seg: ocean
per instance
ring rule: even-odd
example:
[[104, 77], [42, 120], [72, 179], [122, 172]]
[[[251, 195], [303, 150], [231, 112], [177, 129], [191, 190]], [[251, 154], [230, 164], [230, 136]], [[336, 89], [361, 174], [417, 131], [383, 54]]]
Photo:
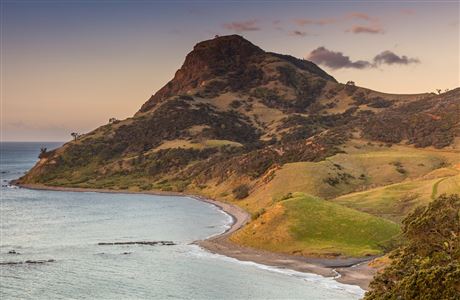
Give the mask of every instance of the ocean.
[[[10, 186], [7, 182], [20, 176], [36, 163], [40, 147], [55, 148], [60, 143], [30, 143], [2, 142], [1, 147], [1, 181], [0, 292], [0, 299], [329, 299], [360, 299], [364, 292], [360, 287], [337, 283], [332, 279], [317, 275], [286, 270], [238, 260], [210, 253], [191, 243], [197, 240], [221, 233], [229, 227], [232, 218], [214, 206], [189, 197], [81, 192], [39, 191]], [[172, 241], [176, 245], [98, 245], [98, 243], [129, 242], [135, 241]]]

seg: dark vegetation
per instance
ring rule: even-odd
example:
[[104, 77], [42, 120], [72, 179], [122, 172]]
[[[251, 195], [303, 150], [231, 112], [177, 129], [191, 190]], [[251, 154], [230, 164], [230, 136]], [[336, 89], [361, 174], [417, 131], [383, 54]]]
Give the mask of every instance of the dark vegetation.
[[235, 174], [239, 176], [245, 175], [253, 179], [259, 178], [271, 168], [275, 166], [279, 166], [286, 163], [302, 161], [320, 161], [327, 157], [335, 154], [341, 151], [338, 146], [346, 140], [342, 133], [331, 130], [325, 133], [308, 140], [299, 140], [287, 143], [270, 145], [262, 145], [257, 149], [252, 150], [244, 149], [229, 149], [225, 152], [219, 152], [208, 160], [199, 162], [195, 164], [180, 174], [181, 178], [192, 178], [198, 182], [206, 182], [207, 180], [216, 179], [220, 182], [224, 181], [231, 175]]
[[460, 121], [460, 104], [456, 95], [457, 94], [447, 93], [440, 96], [431, 96], [424, 99], [406, 104], [396, 108], [391, 108], [374, 116], [370, 116], [362, 122], [362, 126], [364, 137], [374, 140], [389, 143], [399, 143], [404, 140], [407, 140], [408, 144], [413, 144], [417, 147], [422, 147], [433, 146], [437, 148], [442, 148], [451, 144], [458, 133], [458, 128]]
[[267, 211], [263, 208], [260, 209], [251, 215], [251, 218], [253, 221], [257, 219], [265, 213]]
[[405, 170], [401, 162], [397, 161], [395, 162], [390, 163], [390, 164], [395, 166], [396, 171], [403, 175], [407, 173], [406, 168]]
[[377, 108], [387, 108], [393, 105], [393, 101], [387, 100], [381, 97], [374, 97], [370, 98], [362, 91], [358, 91], [360, 92], [355, 92], [352, 97], [356, 105], [367, 105], [368, 107]]
[[186, 130], [192, 126], [197, 125], [205, 125], [209, 126], [202, 132], [202, 138], [213, 139], [222, 139], [239, 142], [243, 144], [250, 144], [258, 141], [259, 133], [251, 124], [246, 116], [240, 114], [235, 111], [220, 112], [215, 110], [209, 105], [201, 104], [194, 106], [181, 100], [171, 100], [162, 105], [150, 115], [129, 125], [121, 126], [115, 133], [112, 143], [123, 144], [124, 151], [133, 152], [141, 152], [156, 147], [163, 141], [189, 137]]
[[41, 146], [40, 151], [38, 158], [42, 159], [45, 158], [49, 157], [52, 153], [52, 152], [47, 151], [47, 148], [46, 147], [42, 147]]
[[333, 128], [337, 131], [348, 131], [346, 126], [358, 118], [353, 115], [355, 109], [350, 109], [341, 114], [321, 115], [312, 115], [307, 117], [295, 114], [292, 115], [284, 119], [282, 123], [278, 128], [278, 130], [288, 130], [283, 133], [281, 141], [285, 143], [309, 138], [327, 129]]
[[263, 88], [256, 89], [253, 94], [256, 97], [261, 98], [263, 103], [269, 107], [276, 108], [289, 113], [296, 112], [305, 112], [309, 106], [316, 102], [323, 89], [326, 84], [326, 80], [316, 77], [306, 75], [297, 71], [293, 68], [289, 66], [279, 66], [277, 69], [279, 75], [278, 80], [285, 86], [293, 88], [296, 94], [296, 98], [294, 101], [290, 100], [288, 101], [282, 97], [274, 90]]
[[323, 181], [331, 186], [335, 186], [341, 183], [348, 184], [349, 184], [351, 179], [355, 179], [356, 178], [352, 175], [348, 173], [344, 172], [338, 172], [336, 176], [332, 177], [325, 178]]
[[302, 70], [307, 71], [312, 74], [314, 74], [326, 80], [337, 82], [332, 76], [328, 74], [320, 68], [315, 64], [307, 60], [295, 58], [295, 57], [289, 55], [285, 55], [276, 53], [268, 53], [283, 60], [287, 61], [292, 64], [296, 67]]
[[83, 166], [90, 161], [101, 163], [116, 159], [121, 156], [130, 153], [138, 155], [158, 146], [165, 140], [173, 140], [179, 138], [191, 138], [186, 129], [194, 125], [207, 125], [206, 129], [201, 133], [201, 138], [216, 139], [224, 139], [239, 142], [250, 145], [258, 140], [259, 133], [247, 120], [247, 118], [234, 111], [222, 112], [214, 111], [210, 106], [202, 105], [198, 107], [193, 107], [188, 103], [181, 100], [172, 100], [163, 104], [152, 114], [137, 119], [130, 124], [121, 126], [111, 135], [93, 139], [87, 139], [78, 143], [69, 145], [67, 151], [59, 158], [58, 163], [71, 167]]
[[148, 176], [157, 177], [167, 173], [175, 173], [180, 171], [183, 167], [187, 166], [191, 162], [206, 159], [217, 151], [215, 148], [210, 148], [201, 150], [193, 149], [171, 148], [173, 149], [164, 149], [147, 156], [139, 156], [138, 160], [134, 160], [134, 166], [137, 171], [148, 170]]
[[237, 200], [243, 199], [249, 196], [249, 191], [250, 189], [248, 185], [246, 184], [242, 184], [236, 187], [236, 188], [232, 190], [233, 196], [234, 194], [235, 199], [239, 199]]
[[370, 286], [371, 291], [367, 293], [365, 299], [369, 300], [378, 299], [386, 299], [390, 300], [397, 299], [407, 300], [412, 299], [430, 300], [434, 299], [445, 300], [449, 299], [454, 300], [459, 299], [460, 290], [460, 195], [443, 195], [432, 202], [425, 208], [418, 208], [403, 220], [403, 235], [405, 239], [405, 243], [391, 253], [392, 263], [381, 273], [377, 274]]

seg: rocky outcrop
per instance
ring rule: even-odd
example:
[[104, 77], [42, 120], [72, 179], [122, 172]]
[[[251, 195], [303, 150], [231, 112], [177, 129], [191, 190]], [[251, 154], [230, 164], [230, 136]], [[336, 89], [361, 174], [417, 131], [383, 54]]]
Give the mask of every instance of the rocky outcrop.
[[97, 244], [100, 245], [145, 245], [154, 246], [158, 245], [163, 246], [169, 246], [176, 245], [174, 242], [170, 241], [134, 241], [130, 242], [101, 242]]
[[1, 262], [0, 261], [0, 266], [3, 265], [13, 265], [30, 264], [42, 264], [54, 262], [56, 261], [53, 259], [49, 259], [47, 260], [33, 260], [19, 261]]

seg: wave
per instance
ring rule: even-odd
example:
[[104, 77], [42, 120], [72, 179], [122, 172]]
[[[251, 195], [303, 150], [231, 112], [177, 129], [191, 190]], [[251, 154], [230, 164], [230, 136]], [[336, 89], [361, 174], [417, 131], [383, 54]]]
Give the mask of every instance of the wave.
[[234, 222], [234, 220], [233, 216], [232, 216], [216, 205], [215, 205], [211, 203], [203, 202], [206, 204], [214, 210], [217, 211], [222, 214], [226, 217], [225, 222], [225, 224], [220, 224], [214, 227], [222, 228], [221, 229], [221, 231], [206, 237], [205, 239], [209, 239], [216, 236], [220, 235], [224, 233], [231, 228]]
[[243, 265], [252, 266], [267, 271], [301, 279], [307, 282], [320, 285], [327, 289], [338, 290], [362, 298], [366, 291], [362, 289], [359, 286], [340, 283], [334, 280], [335, 277], [327, 277], [316, 274], [296, 271], [294, 270], [265, 265], [250, 261], [243, 261], [230, 257], [219, 254], [209, 252], [197, 245], [192, 244], [189, 254], [198, 257], [209, 257]]

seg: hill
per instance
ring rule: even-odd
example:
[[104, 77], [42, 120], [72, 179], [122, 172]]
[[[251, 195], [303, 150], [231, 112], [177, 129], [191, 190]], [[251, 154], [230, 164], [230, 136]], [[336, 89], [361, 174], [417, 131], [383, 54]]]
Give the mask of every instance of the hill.
[[[280, 54], [266, 52], [240, 36], [230, 35], [198, 43], [188, 55], [173, 79], [149, 99], [131, 119], [115, 120], [75, 139], [55, 150], [42, 152], [38, 163], [18, 183], [56, 186], [141, 191], [152, 190], [175, 191], [204, 195], [223, 201], [233, 202], [253, 214], [253, 221], [231, 238], [236, 242], [258, 248], [309, 256], [357, 256], [383, 253], [398, 233], [398, 225], [404, 216], [418, 205], [426, 203], [441, 192], [459, 192], [460, 88], [441, 94], [394, 95], [377, 92], [349, 83], [343, 85], [311, 62]], [[279, 237], [284, 242], [275, 244]]]

